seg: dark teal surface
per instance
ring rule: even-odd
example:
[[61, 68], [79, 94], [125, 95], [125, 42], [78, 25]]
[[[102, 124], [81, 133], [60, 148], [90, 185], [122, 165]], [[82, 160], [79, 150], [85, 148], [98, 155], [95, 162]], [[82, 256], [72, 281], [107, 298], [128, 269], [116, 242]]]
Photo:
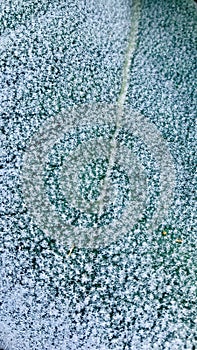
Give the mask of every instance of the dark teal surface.
[[[87, 4], [82, 1], [21, 1], [12, 6], [2, 1], [0, 64], [1, 75], [0, 79], [1, 157], [0, 209], [2, 234], [0, 240], [1, 259], [0, 298], [0, 342], [5, 350], [53, 350], [104, 349], [128, 350], [155, 349], [176, 350], [183, 349], [194, 350], [197, 345], [196, 322], [196, 305], [197, 301], [196, 286], [197, 259], [196, 252], [196, 99], [196, 60], [197, 8], [193, 1], [174, 0], [159, 1], [143, 0], [137, 46], [132, 60], [127, 98], [127, 104], [144, 115], [156, 125], [168, 144], [176, 170], [176, 185], [173, 204], [168, 217], [151, 235], [146, 232], [146, 217], [116, 242], [104, 248], [92, 250], [75, 248], [69, 258], [67, 249], [57, 240], [48, 237], [34, 224], [23, 204], [20, 179], [23, 155], [30, 138], [39, 128], [42, 122], [52, 115], [56, 115], [68, 106], [83, 103], [116, 102], [121, 88], [121, 74], [130, 26], [131, 8], [130, 1], [105, 2], [101, 1]], [[149, 203], [150, 213], [156, 204], [157, 190], [157, 168], [153, 159], [150, 167], [146, 166], [152, 198]], [[143, 162], [143, 155], [149, 156], [143, 146], [143, 140], [139, 140], [139, 156]], [[155, 175], [155, 182], [151, 179]]]

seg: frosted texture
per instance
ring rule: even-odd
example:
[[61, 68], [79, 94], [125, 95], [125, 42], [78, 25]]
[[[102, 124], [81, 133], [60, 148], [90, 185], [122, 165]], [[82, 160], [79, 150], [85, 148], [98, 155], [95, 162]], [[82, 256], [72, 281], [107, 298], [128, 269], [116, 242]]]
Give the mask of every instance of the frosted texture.
[[0, 224], [2, 233], [0, 239], [0, 350], [122, 350], [195, 349], [197, 344], [196, 323], [196, 223], [195, 116], [196, 110], [195, 71], [196, 4], [189, 0], [143, 1], [100, 0], [96, 1], [24, 0], [10, 2], [3, 0], [0, 5], [0, 126], [1, 130]]

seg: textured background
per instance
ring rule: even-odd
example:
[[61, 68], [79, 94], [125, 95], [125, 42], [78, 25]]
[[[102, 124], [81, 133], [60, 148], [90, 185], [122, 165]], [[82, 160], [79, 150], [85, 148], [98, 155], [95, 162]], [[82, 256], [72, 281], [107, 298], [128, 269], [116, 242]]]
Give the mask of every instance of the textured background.
[[[196, 212], [195, 193], [196, 184], [195, 155], [196, 71], [195, 67], [197, 10], [194, 2], [188, 0], [158, 1], [142, 0], [138, 43], [132, 61], [127, 99], [127, 104], [147, 117], [156, 125], [168, 144], [176, 169], [176, 186], [173, 204], [167, 220], [150, 235], [146, 233], [146, 225], [142, 223], [131, 229], [126, 236], [105, 248], [90, 250], [76, 248], [69, 258], [67, 249], [57, 240], [48, 238], [33, 222], [24, 205], [21, 192], [20, 174], [24, 152], [29, 139], [49, 116], [55, 116], [68, 106], [95, 102], [116, 103], [120, 90], [122, 69], [132, 15], [131, 1], [89, 1], [87, 6], [86, 1], [28, 1], [1, 2], [0, 72], [1, 146], [0, 215], [2, 234], [0, 244], [1, 253], [0, 306], [0, 341], [3, 349], [15, 350], [112, 349], [122, 350], [139, 349], [195, 349], [197, 345], [196, 324], [196, 253], [195, 216]], [[167, 232], [167, 236], [162, 236], [162, 230]], [[180, 238], [182, 243], [175, 242]]]

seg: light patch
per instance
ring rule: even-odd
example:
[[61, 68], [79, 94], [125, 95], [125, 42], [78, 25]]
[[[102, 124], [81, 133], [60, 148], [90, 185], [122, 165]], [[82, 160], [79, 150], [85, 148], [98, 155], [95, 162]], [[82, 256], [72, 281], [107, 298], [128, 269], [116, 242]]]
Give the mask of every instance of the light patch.
[[[110, 154], [109, 143], [116, 131], [112, 128], [116, 124], [117, 112], [117, 107], [112, 105], [96, 104], [94, 105], [84, 105], [69, 109], [58, 116], [46, 121], [32, 139], [24, 155], [24, 163], [22, 171], [24, 201], [36, 225], [48, 235], [63, 238], [68, 248], [74, 245], [79, 248], [96, 248], [108, 245], [124, 235], [142, 218], [145, 212], [148, 193], [147, 189], [146, 172], [133, 150], [131, 145], [118, 141], [118, 133], [116, 140], [116, 153], [107, 185], [106, 196], [102, 198], [103, 210], [100, 214], [99, 195], [98, 191], [102, 192], [102, 187], [95, 185], [96, 177], [91, 183], [91, 171], [97, 171], [97, 176], [100, 170], [90, 167], [91, 163], [94, 163], [95, 159], [108, 159]], [[159, 185], [159, 199], [154, 213], [148, 224], [150, 230], [156, 229], [166, 217], [173, 198], [173, 192], [175, 184], [175, 172], [172, 157], [168, 149], [166, 142], [152, 123], [142, 115], [131, 110], [127, 107], [124, 111], [119, 130], [128, 130], [133, 136], [142, 140], [155, 160], [159, 169], [160, 178]], [[48, 171], [57, 172], [57, 187], [52, 194], [57, 193], [53, 203], [46, 191], [46, 170], [48, 166]], [[65, 139], [65, 135], [70, 135], [64, 143], [63, 153], [59, 151], [62, 156], [63, 162], [57, 153], [57, 164], [53, 163], [49, 166], [49, 154], [53, 154], [54, 146]], [[84, 191], [89, 189], [91, 192], [89, 196], [82, 191], [84, 185]], [[52, 181], [51, 190], [54, 187]]]

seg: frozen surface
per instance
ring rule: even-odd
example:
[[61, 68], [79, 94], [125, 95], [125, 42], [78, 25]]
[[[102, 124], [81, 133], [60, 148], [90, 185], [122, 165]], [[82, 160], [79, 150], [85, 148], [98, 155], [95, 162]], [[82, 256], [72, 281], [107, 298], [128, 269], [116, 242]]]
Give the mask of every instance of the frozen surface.
[[[1, 2], [0, 72], [1, 150], [0, 215], [2, 234], [0, 240], [1, 259], [0, 298], [0, 347], [4, 350], [94, 350], [183, 349], [194, 350], [197, 345], [196, 322], [196, 276], [197, 268], [195, 223], [196, 209], [195, 196], [196, 182], [195, 159], [196, 146], [195, 116], [196, 112], [195, 71], [195, 46], [197, 11], [195, 3], [191, 1], [176, 0], [163, 2], [142, 0], [137, 46], [131, 64], [126, 102], [128, 107], [138, 111], [147, 118], [161, 134], [172, 157], [176, 176], [173, 201], [167, 217], [163, 218], [157, 228], [150, 232], [148, 222], [159, 204], [159, 182], [162, 167], [152, 155], [140, 133], [130, 141], [128, 132], [118, 134], [121, 142], [133, 142], [132, 152], [138, 159], [142, 182], [148, 198], [146, 215], [134, 226], [126, 227], [125, 234], [106, 246], [90, 249], [77, 247], [69, 254], [70, 245], [65, 243], [65, 239], [49, 235], [37, 225], [25, 207], [21, 184], [24, 155], [33, 136], [37, 134], [42, 123], [57, 117], [64, 110], [80, 105], [100, 103], [105, 106], [116, 102], [120, 93], [123, 66], [133, 14], [130, 1], [113, 0], [85, 1], [13, 1], [9, 4], [5, 0]], [[81, 180], [82, 204], [87, 198], [91, 204], [99, 189], [94, 172], [102, 178], [103, 167], [99, 168], [100, 160], [96, 163], [87, 162], [82, 172]], [[120, 182], [112, 182], [111, 197], [118, 198]], [[59, 162], [59, 154], [49, 153], [49, 161]], [[119, 173], [126, 182], [124, 165], [120, 161]], [[101, 154], [106, 152], [107, 147], [104, 142]], [[91, 180], [94, 185], [88, 193]], [[148, 177], [145, 187], [144, 173]], [[94, 175], [87, 178], [88, 171]], [[76, 174], [70, 172], [70, 179]], [[126, 117], [130, 123], [130, 113]]]

